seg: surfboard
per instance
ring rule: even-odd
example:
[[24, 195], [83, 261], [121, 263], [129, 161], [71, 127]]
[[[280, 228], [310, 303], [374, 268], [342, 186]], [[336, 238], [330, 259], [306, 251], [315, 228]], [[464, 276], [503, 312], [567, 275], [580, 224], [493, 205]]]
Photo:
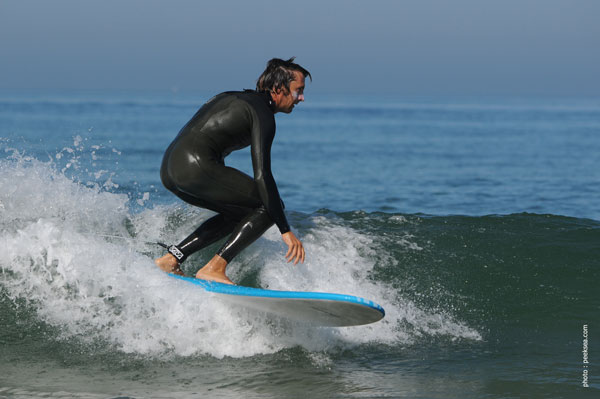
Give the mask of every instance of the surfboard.
[[227, 301], [244, 307], [290, 319], [305, 322], [313, 325], [334, 327], [357, 326], [377, 322], [385, 316], [384, 308], [372, 301], [356, 296], [333, 293], [273, 290], [231, 285], [172, 274], [168, 275], [172, 277], [198, 286], [214, 294]]

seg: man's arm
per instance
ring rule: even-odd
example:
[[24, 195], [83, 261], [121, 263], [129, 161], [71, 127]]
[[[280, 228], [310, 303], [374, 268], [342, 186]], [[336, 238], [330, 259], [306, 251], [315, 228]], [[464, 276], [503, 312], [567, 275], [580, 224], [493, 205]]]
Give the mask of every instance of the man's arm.
[[253, 116], [253, 123], [251, 135], [251, 151], [254, 174], [254, 178], [257, 184], [260, 197], [269, 215], [277, 226], [282, 234], [289, 232], [290, 228], [285, 215], [282, 202], [271, 170], [271, 148], [275, 133], [275, 125], [274, 120], [271, 115], [263, 115], [259, 112], [252, 110]]
[[252, 158], [254, 173], [254, 177], [258, 187], [259, 194], [268, 213], [278, 227], [282, 235], [282, 239], [289, 248], [285, 256], [288, 262], [294, 261], [294, 265], [300, 262], [304, 263], [305, 257], [305, 251], [302, 243], [294, 234], [291, 230], [285, 215], [282, 202], [280, 198], [276, 184], [271, 171], [271, 148], [275, 133], [275, 126], [274, 119], [271, 114], [262, 114], [254, 111], [253, 114], [254, 123], [252, 128], [251, 147]]

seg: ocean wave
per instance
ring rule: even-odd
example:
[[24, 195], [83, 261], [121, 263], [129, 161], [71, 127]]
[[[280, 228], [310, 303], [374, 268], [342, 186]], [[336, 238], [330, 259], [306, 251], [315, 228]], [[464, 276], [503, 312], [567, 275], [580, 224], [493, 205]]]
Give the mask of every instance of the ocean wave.
[[[275, 228], [269, 231], [229, 266], [229, 273], [234, 281], [272, 289], [338, 292], [366, 297], [382, 304], [386, 310], [386, 318], [377, 324], [343, 329], [313, 327], [230, 306], [199, 289], [168, 278], [154, 266], [153, 259], [161, 253], [156, 241], [174, 242], [182, 238], [208, 216], [207, 212], [180, 205], [150, 206], [133, 213], [129, 196], [99, 185], [82, 184], [66, 176], [52, 161], [44, 162], [15, 153], [10, 159], [0, 161], [0, 242], [6, 250], [0, 262], [2, 293], [14, 303], [24, 303], [40, 322], [58, 332], [47, 339], [72, 340], [85, 344], [100, 341], [120, 352], [151, 356], [184, 356], [245, 357], [299, 347], [311, 352], [334, 351], [375, 343], [396, 346], [411, 345], [422, 337], [481, 340], [481, 334], [462, 320], [451, 309], [421, 306], [404, 293], [397, 280], [385, 277], [385, 270], [399, 268], [398, 253], [413, 254], [423, 252], [422, 246], [409, 231], [396, 234], [395, 230], [419, 221], [412, 216], [369, 214], [341, 214], [325, 211], [310, 215], [295, 213], [291, 215], [309, 255], [306, 264], [293, 267], [285, 262], [283, 245]], [[186, 262], [186, 270], [191, 273], [211, 254], [205, 251]], [[14, 312], [14, 307], [3, 307], [1, 312]], [[392, 230], [380, 228], [390, 222]]]

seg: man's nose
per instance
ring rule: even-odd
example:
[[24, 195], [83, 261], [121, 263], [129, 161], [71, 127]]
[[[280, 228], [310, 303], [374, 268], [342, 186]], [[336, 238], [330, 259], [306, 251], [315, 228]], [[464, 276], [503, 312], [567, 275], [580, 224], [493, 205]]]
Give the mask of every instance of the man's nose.
[[304, 96], [305, 95], [301, 94], [298, 96], [298, 101], [301, 102], [299, 101], [304, 101]]

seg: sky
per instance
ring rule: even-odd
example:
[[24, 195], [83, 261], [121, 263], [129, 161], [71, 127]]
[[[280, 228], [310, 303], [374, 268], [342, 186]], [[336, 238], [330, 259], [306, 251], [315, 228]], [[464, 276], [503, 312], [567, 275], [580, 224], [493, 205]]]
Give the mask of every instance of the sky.
[[296, 61], [310, 71], [314, 79], [308, 89], [321, 93], [374, 93], [422, 95], [599, 95], [600, 88], [600, 0], [449, 0], [379, 1], [305, 0], [301, 1], [233, 0], [208, 1], [196, 0], [0, 0], [0, 89], [85, 89], [199, 91], [207, 92], [253, 88], [268, 59], [296, 56]]

